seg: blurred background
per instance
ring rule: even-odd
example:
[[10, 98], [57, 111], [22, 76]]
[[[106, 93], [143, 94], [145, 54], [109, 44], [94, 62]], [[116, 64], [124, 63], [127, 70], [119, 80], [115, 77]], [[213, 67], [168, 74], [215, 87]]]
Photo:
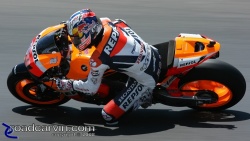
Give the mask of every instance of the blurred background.
[[[124, 1], [120, 0], [76, 0], [72, 1], [66, 0], [1, 0], [0, 9], [0, 92], [0, 121], [12, 124], [29, 124], [33, 123], [38, 124], [66, 124], [71, 121], [80, 121], [80, 123], [87, 123], [95, 125], [98, 129], [96, 137], [88, 138], [76, 138], [79, 140], [111, 140], [128, 140], [147, 140], [196, 141], [204, 141], [213, 140], [220, 141], [249, 140], [250, 137], [249, 132], [250, 127], [249, 114], [249, 95], [250, 89], [247, 88], [246, 95], [240, 103], [226, 111], [219, 113], [202, 113], [196, 112], [184, 107], [175, 108], [157, 104], [145, 110], [141, 109], [131, 115], [128, 120], [124, 120], [125, 125], [119, 129], [111, 129], [100, 126], [100, 111], [102, 106], [91, 105], [73, 101], [67, 103], [61, 107], [61, 111], [47, 111], [41, 115], [37, 114], [37, 111], [27, 114], [28, 105], [19, 101], [12, 96], [8, 90], [6, 84], [6, 80], [9, 73], [16, 64], [21, 63], [32, 38], [45, 28], [67, 20], [75, 12], [83, 8], [90, 8], [100, 17], [108, 17], [111, 19], [123, 19], [146, 41], [151, 44], [163, 42], [173, 39], [180, 33], [198, 33], [203, 34], [221, 43], [221, 55], [219, 59], [229, 63], [235, 66], [242, 72], [246, 79], [248, 85], [250, 81], [250, 72], [249, 74], [250, 62], [249, 34], [250, 26], [250, 1], [246, 0], [173, 0], [128, 0]], [[70, 138], [52, 138], [49, 133], [17, 133], [21, 140], [39, 140], [44, 139], [63, 140], [67, 140]], [[3, 135], [5, 128], [0, 126], [0, 140], [9, 140]], [[61, 112], [69, 114], [61, 116]]]

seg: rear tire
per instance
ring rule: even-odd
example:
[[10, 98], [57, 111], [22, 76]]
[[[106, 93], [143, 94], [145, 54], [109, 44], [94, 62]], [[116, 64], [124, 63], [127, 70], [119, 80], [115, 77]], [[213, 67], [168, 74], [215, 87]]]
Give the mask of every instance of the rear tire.
[[[50, 92], [51, 95], [60, 95], [57, 97], [53, 97], [51, 96], [39, 98], [36, 97], [36, 94], [33, 90], [33, 94], [30, 93], [32, 87], [36, 87], [38, 85], [33, 81], [32, 81], [31, 77], [28, 72], [24, 72], [16, 74], [15, 75], [13, 71], [12, 70], [7, 79], [7, 86], [12, 95], [21, 101], [34, 106], [45, 107], [57, 106], [65, 103], [69, 101], [70, 99], [62, 94], [58, 94], [54, 92]], [[24, 81], [29, 81], [31, 82], [23, 86], [20, 85], [21, 82], [26, 82]]]
[[212, 59], [214, 60], [208, 60], [202, 64], [194, 68], [190, 71], [182, 78], [181, 79], [179, 83], [179, 88], [183, 90], [184, 86], [189, 84], [192, 82], [206, 80], [220, 84], [221, 84], [230, 90], [230, 99], [223, 104], [219, 104], [216, 106], [207, 105], [199, 106], [191, 106], [189, 107], [198, 110], [208, 110], [212, 111], [223, 110], [231, 107], [238, 103], [243, 97], [245, 93], [246, 89], [246, 83], [244, 78], [240, 71], [238, 70], [233, 66], [227, 63], [217, 60]]

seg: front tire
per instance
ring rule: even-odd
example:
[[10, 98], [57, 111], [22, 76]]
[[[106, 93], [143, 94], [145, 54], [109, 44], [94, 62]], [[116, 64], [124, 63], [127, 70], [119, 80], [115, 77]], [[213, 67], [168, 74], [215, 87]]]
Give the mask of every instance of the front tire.
[[69, 101], [70, 99], [64, 95], [51, 91], [46, 91], [50, 93], [48, 94], [42, 95], [41, 97], [37, 95], [36, 88], [38, 87], [36, 83], [31, 79], [31, 77], [28, 72], [24, 72], [15, 74], [13, 70], [12, 70], [7, 79], [7, 86], [12, 95], [21, 101], [34, 106], [44, 107], [57, 106], [65, 103]]
[[181, 79], [179, 83], [179, 88], [182, 90], [209, 90], [214, 92], [218, 95], [219, 99], [216, 103], [208, 104], [204, 104], [200, 106], [191, 106], [189, 107], [195, 109], [200, 110], [208, 110], [212, 111], [223, 110], [231, 107], [238, 103], [243, 97], [245, 93], [246, 89], [246, 83], [244, 78], [240, 71], [238, 70], [233, 66], [227, 63], [217, 60], [212, 59], [214, 60], [208, 60], [202, 64], [194, 68], [189, 72], [182, 78]]

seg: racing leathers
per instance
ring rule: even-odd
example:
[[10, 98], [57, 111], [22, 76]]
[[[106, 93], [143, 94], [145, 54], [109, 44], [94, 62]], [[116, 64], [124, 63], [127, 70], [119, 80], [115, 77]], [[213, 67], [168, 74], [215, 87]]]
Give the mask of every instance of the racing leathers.
[[136, 109], [140, 106], [146, 103], [150, 103], [152, 95], [152, 92], [157, 83], [160, 72], [161, 66], [160, 56], [157, 49], [144, 41], [122, 20], [117, 20], [113, 21], [103, 21], [103, 26], [104, 30], [102, 39], [97, 46], [90, 59], [90, 64], [91, 68], [90, 72], [86, 81], [79, 80], [75, 80], [72, 82], [73, 90], [78, 91], [90, 95], [94, 95], [97, 91], [101, 83], [103, 74], [107, 69], [111, 69], [128, 75], [129, 79], [126, 85], [126, 88], [117, 94], [116, 97], [105, 105], [102, 111], [103, 118], [108, 122], [113, 122], [117, 120], [129, 110], [132, 109]]

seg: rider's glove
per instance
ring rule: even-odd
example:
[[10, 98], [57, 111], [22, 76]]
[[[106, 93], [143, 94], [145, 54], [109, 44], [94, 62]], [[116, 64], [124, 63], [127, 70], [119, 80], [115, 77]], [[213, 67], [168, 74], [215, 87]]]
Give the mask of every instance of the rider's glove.
[[74, 90], [73, 87], [73, 80], [65, 79], [63, 79], [57, 78], [56, 81], [57, 88], [62, 91], [73, 91]]

